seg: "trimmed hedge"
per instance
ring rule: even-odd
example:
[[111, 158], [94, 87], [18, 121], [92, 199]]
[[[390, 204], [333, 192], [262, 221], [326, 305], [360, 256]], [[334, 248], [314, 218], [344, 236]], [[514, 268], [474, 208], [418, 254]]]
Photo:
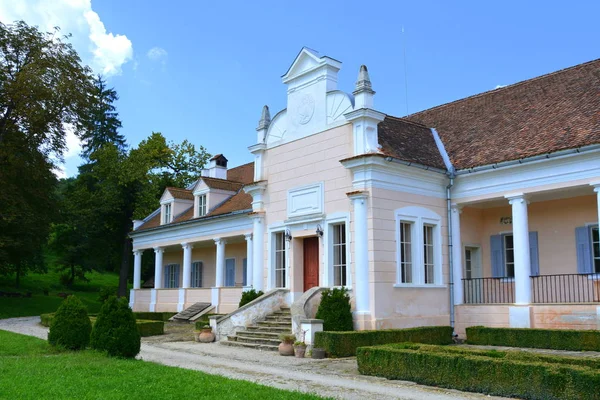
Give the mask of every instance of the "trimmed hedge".
[[467, 344], [503, 346], [527, 348], [535, 348], [580, 351], [600, 351], [600, 331], [596, 330], [561, 330], [522, 328], [491, 328], [480, 326], [476, 326], [466, 328], [467, 338]]
[[315, 318], [323, 321], [323, 330], [328, 332], [335, 331], [344, 332], [353, 331], [353, 319], [351, 310], [350, 297], [346, 288], [339, 288], [327, 289], [322, 292], [321, 300]]
[[68, 296], [61, 304], [49, 324], [48, 341], [51, 345], [62, 347], [72, 350], [78, 350], [85, 349], [90, 341], [90, 334], [92, 326], [86, 309], [80, 300], [74, 296]]
[[239, 303], [238, 308], [240, 308], [261, 296], [264, 295], [264, 291], [257, 291], [254, 289], [250, 289], [250, 290], [243, 292]]
[[[151, 336], [164, 334], [164, 321], [149, 320], [145, 320], [139, 319], [135, 321], [141, 337]], [[53, 319], [55, 314], [53, 313], [49, 313], [47, 314], [43, 314], [40, 316], [41, 320], [41, 325], [48, 327]], [[97, 316], [94, 314], [89, 314], [90, 320], [93, 326], [97, 319]]]
[[136, 319], [128, 305], [127, 299], [110, 296], [102, 306], [92, 330], [90, 341], [91, 348], [101, 351], [106, 351], [107, 355], [128, 358], [133, 358], [139, 353], [141, 344], [140, 338], [140, 334], [136, 325]]
[[[450, 348], [440, 349], [435, 346], [418, 346], [406, 345], [368, 347], [358, 348], [357, 357], [358, 366], [360, 374], [412, 381], [422, 384], [495, 395], [533, 399], [600, 399], [600, 371], [593, 367], [572, 364], [573, 358], [547, 356], [555, 362], [541, 362], [528, 358], [536, 355], [528, 355], [523, 352], [489, 352], [460, 349], [456, 351]], [[510, 353], [523, 353], [516, 356]]]
[[177, 314], [178, 313], [170, 312], [134, 312], [136, 319], [141, 320], [165, 321], [167, 321], [173, 316]]
[[136, 325], [139, 333], [141, 337], [160, 335], [164, 334], [164, 321], [141, 320], [137, 320]]
[[364, 346], [370, 346], [404, 342], [409, 342], [444, 345], [453, 343], [452, 338], [453, 329], [449, 326], [431, 326], [427, 327], [422, 327], [402, 329], [370, 331], [328, 332], [316, 332], [314, 347], [323, 348], [329, 356], [338, 357], [348, 357], [356, 355], [356, 348]]

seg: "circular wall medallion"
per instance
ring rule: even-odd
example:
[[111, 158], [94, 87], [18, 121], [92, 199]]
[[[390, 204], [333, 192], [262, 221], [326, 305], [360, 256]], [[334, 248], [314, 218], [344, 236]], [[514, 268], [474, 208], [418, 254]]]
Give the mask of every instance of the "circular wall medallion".
[[311, 119], [314, 113], [315, 105], [312, 96], [307, 94], [302, 97], [298, 106], [297, 107], [297, 115], [298, 123], [303, 125], [308, 123]]

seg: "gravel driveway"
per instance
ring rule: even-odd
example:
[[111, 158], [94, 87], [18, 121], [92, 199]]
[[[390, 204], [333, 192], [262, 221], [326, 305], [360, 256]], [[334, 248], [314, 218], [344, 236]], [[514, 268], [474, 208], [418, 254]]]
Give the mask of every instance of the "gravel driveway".
[[[381, 378], [363, 376], [358, 373], [355, 358], [315, 360], [279, 356], [276, 352], [261, 351], [224, 346], [216, 343], [206, 344], [191, 342], [161, 342], [150, 339], [142, 339], [142, 348], [138, 358], [147, 361], [220, 375], [235, 379], [240, 379], [278, 388], [316, 393], [320, 395], [342, 399], [415, 399], [432, 400], [484, 399], [500, 398], [476, 394], [424, 386], [404, 381], [391, 381]], [[39, 326], [40, 317], [26, 317], [0, 320], [0, 329], [38, 337], [43, 339], [47, 339], [47, 328]]]

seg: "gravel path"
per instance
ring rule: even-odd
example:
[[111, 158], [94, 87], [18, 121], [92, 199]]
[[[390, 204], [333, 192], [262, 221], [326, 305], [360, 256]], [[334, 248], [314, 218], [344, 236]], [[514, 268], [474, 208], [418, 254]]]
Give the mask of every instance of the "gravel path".
[[[142, 348], [138, 358], [147, 361], [220, 375], [235, 379], [240, 379], [283, 389], [298, 390], [341, 399], [411, 399], [428, 400], [489, 399], [494, 397], [424, 386], [404, 381], [391, 381], [381, 378], [363, 376], [358, 373], [355, 358], [315, 360], [280, 356], [275, 352], [261, 351], [224, 346], [216, 343], [206, 344], [191, 342], [161, 342], [149, 338], [142, 341]], [[48, 329], [39, 325], [40, 317], [27, 317], [0, 320], [0, 329], [24, 334], [46, 339]]]

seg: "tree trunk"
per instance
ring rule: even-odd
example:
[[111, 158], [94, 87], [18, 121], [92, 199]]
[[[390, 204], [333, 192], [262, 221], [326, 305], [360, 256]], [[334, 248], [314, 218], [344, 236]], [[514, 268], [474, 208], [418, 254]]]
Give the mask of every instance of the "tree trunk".
[[130, 259], [132, 252], [132, 243], [130, 238], [126, 235], [125, 235], [123, 244], [122, 249], [121, 264], [119, 278], [118, 297], [125, 297], [127, 294], [127, 286], [129, 274], [130, 266]]

